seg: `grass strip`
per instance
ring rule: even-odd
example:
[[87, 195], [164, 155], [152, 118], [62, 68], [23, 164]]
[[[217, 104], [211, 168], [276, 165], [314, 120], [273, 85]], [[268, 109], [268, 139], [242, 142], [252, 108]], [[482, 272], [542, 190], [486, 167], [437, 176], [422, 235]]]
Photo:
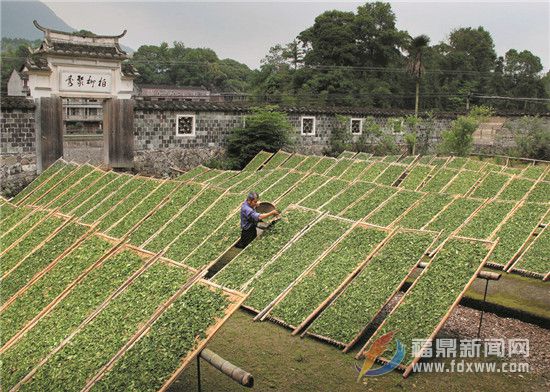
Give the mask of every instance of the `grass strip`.
[[29, 282], [32, 277], [45, 268], [79, 239], [89, 228], [75, 223], [70, 223], [65, 226], [53, 237], [42, 246], [31, 254], [8, 276], [2, 279], [0, 291], [2, 300], [2, 303], [10, 298]]
[[397, 192], [397, 188], [385, 187], [377, 187], [364, 198], [357, 203], [353, 205], [342, 214], [343, 217], [353, 220], [361, 220], [365, 217], [394, 194]]
[[59, 160], [52, 164], [12, 199], [12, 203], [17, 204], [25, 197], [52, 177], [56, 173], [60, 170], [67, 165], [67, 163]]
[[426, 251], [434, 237], [432, 233], [404, 232], [397, 232], [377, 253], [354, 280], [350, 284], [336, 299], [311, 325], [308, 331], [344, 343], [348, 343], [373, 319], [384, 304], [397, 289], [399, 285]]
[[[25, 238], [6, 253], [0, 256], [0, 263], [2, 270], [2, 279], [4, 273], [10, 270], [39, 244], [44, 240], [56, 229], [64, 223], [63, 219], [55, 217], [49, 217], [37, 225]], [[20, 231], [24, 227], [18, 227], [12, 231], [19, 233], [18, 238], [26, 233]]]
[[380, 226], [387, 226], [397, 219], [402, 214], [413, 204], [422, 197], [422, 194], [414, 191], [400, 191], [393, 197], [382, 207], [366, 220], [369, 223]]
[[[175, 215], [177, 214], [179, 210], [190, 202], [194, 195], [198, 193], [201, 189], [200, 185], [196, 184], [184, 184], [171, 196], [170, 200], [154, 213], [145, 220], [129, 237], [128, 242], [136, 246], [140, 245], [153, 236], [161, 227]], [[137, 208], [145, 208], [149, 205], [141, 205]], [[214, 197], [215, 192], [210, 192]]]
[[500, 228], [494, 236], [495, 239], [499, 237], [499, 241], [488, 262], [499, 265], [505, 265], [515, 254], [528, 239], [532, 231], [537, 227], [539, 223], [548, 211], [548, 206], [534, 203], [525, 203], [514, 212], [511, 216]]
[[95, 170], [92, 166], [86, 165], [82, 165], [75, 170], [57, 183], [57, 185], [49, 192], [40, 199], [35, 202], [35, 205], [45, 206], [62, 193], [75, 184], [80, 180], [90, 173]]
[[9, 390], [36, 366], [49, 352], [56, 347], [80, 325], [94, 309], [98, 306], [134, 272], [143, 264], [142, 260], [136, 255], [127, 250], [109, 258], [96, 268], [89, 272], [52, 311], [43, 317], [14, 345], [0, 355], [0, 359], [2, 363], [1, 371], [3, 388]]
[[458, 233], [460, 236], [483, 239], [487, 239], [490, 235], [497, 227], [511, 210], [515, 206], [515, 202], [510, 202], [492, 201], [484, 206], [481, 210], [477, 212], [469, 222]]
[[313, 262], [351, 227], [351, 223], [331, 218], [324, 218], [314, 225], [299, 239], [294, 243], [271, 264], [265, 270], [260, 276], [254, 279], [251, 285], [254, 289], [244, 304], [259, 310], [263, 309], [285, 289], [290, 284]]
[[314, 209], [316, 209], [320, 207], [341, 191], [343, 189], [350, 185], [349, 183], [343, 180], [333, 178], [326, 183], [305, 199], [299, 203], [303, 206]]
[[22, 204], [27, 205], [31, 205], [41, 197], [58, 185], [62, 179], [69, 175], [73, 172], [77, 170], [78, 166], [73, 164], [66, 164], [59, 170], [54, 173], [51, 177], [49, 181], [43, 184], [40, 188], [35, 190], [28, 198], [24, 200]]
[[137, 205], [149, 195], [159, 184], [157, 181], [149, 180], [141, 180], [141, 183], [138, 189], [130, 194], [126, 200], [118, 205], [106, 215], [102, 218], [98, 226], [98, 230], [104, 231], [116, 222], [117, 222], [132, 210]]
[[139, 276], [123, 291], [121, 295], [112, 300], [99, 314], [62, 349], [51, 357], [36, 373], [31, 381], [22, 385], [21, 390], [81, 390], [88, 379], [96, 373], [124, 344], [153, 313], [155, 309], [177, 291], [192, 275], [187, 270], [162, 263], [157, 262]]
[[458, 296], [464, 289], [488, 253], [488, 249], [484, 243], [451, 238], [437, 254], [426, 271], [419, 279], [417, 284], [406, 293], [403, 301], [387, 319], [382, 328], [371, 337], [371, 342], [391, 330], [395, 333], [394, 338], [383, 354], [387, 356], [395, 347], [395, 340], [400, 341], [406, 348], [407, 355], [401, 364], [406, 366], [412, 362], [413, 356], [412, 343], [414, 339], [428, 339], [441, 320], [450, 309]]
[[334, 291], [341, 283], [370, 253], [387, 235], [385, 231], [356, 226], [312, 271], [299, 282], [279, 304], [274, 307], [270, 314], [282, 320], [288, 324], [296, 327]]
[[60, 208], [60, 212], [67, 214], [79, 206], [84, 203], [105, 186], [120, 176], [114, 172], [107, 172], [100, 178], [90, 187], [77, 194], [75, 197]]
[[405, 189], [414, 190], [419, 187], [422, 183], [427, 177], [432, 170], [431, 166], [420, 165], [416, 165], [408, 174], [405, 178], [398, 186]]
[[121, 221], [107, 231], [108, 235], [118, 238], [120, 238], [127, 234], [128, 232], [152, 210], [158, 205], [180, 185], [176, 182], [169, 181], [162, 184], [153, 192], [127, 214], [124, 217]]
[[87, 239], [68, 255], [64, 257], [49, 271], [11, 304], [2, 314], [0, 323], [4, 339], [9, 339], [28, 322], [32, 319], [47, 305], [52, 301], [72, 282], [87, 268], [99, 259], [106, 251], [112, 247], [110, 243], [95, 236], [92, 236]]
[[181, 360], [197, 346], [200, 341], [205, 338], [208, 328], [214, 325], [224, 315], [224, 311], [230, 303], [221, 291], [213, 291], [202, 285], [196, 284], [176, 300], [173, 304], [153, 325], [150, 331], [131, 348], [124, 355], [106, 375], [93, 387], [91, 391], [157, 391], [179, 366]]
[[314, 220], [319, 214], [314, 211], [307, 211], [299, 209], [291, 209], [284, 213], [281, 219], [267, 231], [249, 245], [227, 265], [215, 275], [214, 280], [215, 282], [233, 289], [238, 289], [251, 278], [297, 234]]

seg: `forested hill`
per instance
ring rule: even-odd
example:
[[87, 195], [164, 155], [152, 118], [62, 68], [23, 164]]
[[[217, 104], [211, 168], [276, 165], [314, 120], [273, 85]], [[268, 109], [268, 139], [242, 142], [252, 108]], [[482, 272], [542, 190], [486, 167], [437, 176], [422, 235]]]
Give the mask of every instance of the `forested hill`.
[[39, 1], [33, 0], [27, 1], [2, 1], [0, 6], [1, 8], [1, 34], [2, 38], [21, 38], [29, 40], [42, 39], [43, 33], [37, 29], [32, 23], [33, 20], [38, 20], [42, 25], [53, 29], [70, 32], [76, 31], [76, 29], [70, 26], [59, 17], [46, 5]]

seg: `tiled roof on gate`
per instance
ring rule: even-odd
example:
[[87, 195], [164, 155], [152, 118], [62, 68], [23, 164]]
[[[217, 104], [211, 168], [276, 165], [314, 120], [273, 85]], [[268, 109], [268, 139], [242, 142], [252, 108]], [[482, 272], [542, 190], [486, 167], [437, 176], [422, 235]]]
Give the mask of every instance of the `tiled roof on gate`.
[[29, 70], [36, 71], [49, 71], [51, 70], [48, 64], [48, 62], [45, 56], [42, 55], [32, 54], [28, 56], [23, 67], [21, 68], [25, 67]]
[[63, 55], [67, 55], [85, 57], [92, 57], [110, 59], [125, 59], [129, 56], [117, 45], [110, 46], [102, 45], [92, 45], [80, 43], [55, 41], [44, 40], [41, 46], [35, 53], [47, 53]]
[[109, 59], [115, 59], [119, 60], [128, 58], [128, 54], [120, 47], [118, 40], [125, 35], [126, 31], [119, 35], [115, 36], [106, 36], [98, 35], [88, 32], [80, 32], [72, 33], [55, 30], [43, 27], [35, 20], [33, 22], [36, 27], [44, 33], [44, 37], [40, 47], [33, 53], [40, 54], [50, 54]]
[[123, 62], [121, 65], [121, 71], [124, 77], [136, 77], [140, 75], [137, 69], [131, 64], [127, 62]]

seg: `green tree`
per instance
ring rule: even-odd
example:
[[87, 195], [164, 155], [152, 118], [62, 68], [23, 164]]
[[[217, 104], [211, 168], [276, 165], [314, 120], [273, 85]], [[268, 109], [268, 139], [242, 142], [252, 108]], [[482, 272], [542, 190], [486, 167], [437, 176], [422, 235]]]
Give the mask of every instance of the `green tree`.
[[504, 126], [513, 133], [516, 144], [516, 147], [512, 149], [511, 153], [515, 156], [546, 160], [550, 160], [550, 132], [548, 124], [542, 118], [535, 116], [525, 116], [516, 120], [508, 121]]
[[234, 129], [227, 139], [227, 157], [235, 169], [241, 169], [259, 152], [263, 150], [273, 152], [288, 146], [292, 143], [290, 132], [292, 128], [285, 113], [277, 111], [277, 106], [266, 106], [252, 109], [252, 114], [245, 117], [245, 127]]
[[[540, 58], [534, 55], [529, 51], [525, 50], [521, 52], [512, 49], [505, 53], [503, 74], [505, 81], [505, 87], [508, 95], [520, 97], [544, 97], [545, 93], [544, 86], [541, 79], [540, 74], [543, 68]], [[524, 108], [526, 108], [527, 102], [524, 102]]]
[[442, 133], [442, 141], [440, 147], [440, 152], [450, 155], [465, 156], [471, 152], [473, 141], [473, 134], [481, 123], [491, 115], [492, 110], [486, 107], [474, 107], [468, 115], [460, 116], [452, 122], [451, 129]]
[[350, 117], [346, 116], [336, 115], [336, 124], [332, 127], [330, 136], [329, 141], [329, 146], [324, 152], [325, 154], [336, 157], [343, 151], [351, 149], [353, 145], [353, 139], [351, 134], [349, 130]]
[[420, 86], [420, 81], [424, 71], [424, 65], [422, 60], [423, 53], [428, 45], [430, 40], [428, 36], [424, 35], [419, 35], [419, 36], [412, 38], [407, 50], [409, 55], [407, 62], [407, 71], [414, 77], [416, 86], [415, 93], [415, 116], [418, 117]]
[[15, 38], [7, 38], [3, 37], [1, 40], [1, 54], [0, 58], [1, 80], [1, 87], [2, 91], [6, 91], [7, 87], [7, 82], [13, 70], [19, 71], [22, 67], [26, 59], [30, 54], [30, 49], [38, 47], [40, 44], [41, 40], [31, 41], [25, 39]]
[[353, 12], [346, 12], [334, 10], [327, 11], [315, 18], [315, 22], [313, 26], [301, 32], [298, 36], [299, 39], [306, 50], [304, 60], [307, 65], [353, 65], [357, 63], [357, 51], [355, 29], [355, 16]]
[[485, 93], [491, 89], [491, 77], [497, 58], [491, 34], [482, 27], [476, 29], [468, 27], [456, 29], [451, 32], [448, 42], [437, 45], [437, 49], [441, 57], [438, 66], [445, 71], [438, 76], [441, 87], [440, 93], [450, 95], [444, 105], [446, 109], [464, 109], [465, 98], [470, 92]]
[[140, 75], [136, 80], [137, 83], [148, 84], [170, 84], [171, 82], [170, 76], [168, 72], [170, 70], [171, 62], [171, 57], [169, 48], [167, 43], [163, 42], [160, 46], [148, 45], [141, 46], [133, 55], [130, 61], [137, 69]]
[[158, 46], [148, 45], [141, 46], [134, 54], [130, 61], [138, 70], [140, 74], [136, 82], [147, 84], [161, 84], [199, 86], [204, 86], [212, 90], [245, 92], [249, 90], [249, 86], [253, 73], [246, 65], [231, 59], [219, 59], [217, 55], [213, 50], [205, 48], [187, 48], [182, 42], [174, 42], [173, 47], [169, 47], [166, 42]]
[[403, 58], [401, 51], [406, 45], [409, 36], [407, 32], [398, 30], [395, 23], [396, 18], [389, 3], [377, 2], [371, 2], [358, 7], [354, 25], [357, 50], [360, 64], [372, 66], [388, 66], [401, 62]]

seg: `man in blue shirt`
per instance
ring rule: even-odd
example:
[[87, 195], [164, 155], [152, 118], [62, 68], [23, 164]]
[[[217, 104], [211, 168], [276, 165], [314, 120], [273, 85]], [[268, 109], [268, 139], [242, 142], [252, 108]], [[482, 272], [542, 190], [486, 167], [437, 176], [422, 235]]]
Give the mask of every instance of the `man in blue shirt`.
[[235, 247], [243, 249], [257, 237], [256, 225], [260, 220], [279, 214], [276, 210], [267, 213], [261, 214], [255, 211], [255, 209], [258, 203], [259, 197], [258, 193], [254, 192], [250, 192], [241, 207], [240, 222], [241, 220], [241, 236], [240, 240]]

